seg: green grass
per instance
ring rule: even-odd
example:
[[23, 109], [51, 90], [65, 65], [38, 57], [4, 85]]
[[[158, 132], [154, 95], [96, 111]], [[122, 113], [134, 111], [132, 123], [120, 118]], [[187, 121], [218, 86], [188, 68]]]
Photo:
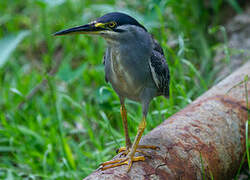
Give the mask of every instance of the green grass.
[[[118, 10], [130, 13], [146, 26], [163, 47], [170, 69], [171, 76], [170, 97], [168, 101], [161, 97], [157, 98], [151, 103], [150, 112], [148, 116], [146, 133], [158, 125], [164, 120], [187, 105], [213, 85], [215, 76], [220, 69], [213, 63], [214, 48], [217, 44], [213, 36], [208, 34], [208, 27], [213, 19], [219, 19], [219, 11], [224, 1], [214, 1], [211, 8], [215, 15], [211, 16], [208, 9], [201, 1], [195, 0], [188, 2], [184, 0], [149, 0], [138, 2], [108, 0], [110, 1], [76, 0], [49, 1], [41, 0], [29, 0], [21, 1], [0, 1], [0, 52], [5, 52], [6, 58], [0, 57], [0, 178], [19, 179], [79, 179], [86, 176], [99, 166], [101, 162], [108, 160], [115, 155], [115, 150], [124, 144], [124, 139], [119, 108], [119, 100], [109, 84], [105, 84], [102, 60], [105, 48], [105, 43], [103, 39], [97, 37], [83, 36], [55, 37], [51, 35], [58, 30], [86, 23], [107, 12]], [[134, 136], [141, 118], [141, 109], [139, 105], [131, 101], [127, 101], [129, 130], [131, 135]], [[48, 80], [48, 84], [36, 93], [34, 97], [26, 102], [21, 110], [16, 107], [24, 100], [26, 95], [44, 79]], [[55, 76], [47, 76], [50, 69], [54, 67], [58, 58], [62, 58], [62, 64]], [[239, 10], [234, 0], [228, 1]], [[212, 26], [217, 26], [216, 21]], [[22, 35], [25, 29], [26, 35]], [[58, 2], [57, 4], [48, 2]]]

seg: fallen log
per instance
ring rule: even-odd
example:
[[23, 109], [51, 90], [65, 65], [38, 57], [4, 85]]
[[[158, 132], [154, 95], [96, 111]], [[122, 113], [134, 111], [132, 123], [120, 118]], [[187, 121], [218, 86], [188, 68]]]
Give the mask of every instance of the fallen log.
[[161, 150], [155, 151], [150, 150], [146, 151], [152, 156], [143, 162], [135, 162], [132, 167], [129, 173], [126, 172], [127, 166], [122, 166], [105, 170], [106, 171], [97, 170], [84, 179], [86, 180], [99, 179], [103, 180], [108, 179], [114, 180], [121, 179], [185, 179], [189, 180], [196, 179], [213, 179], [218, 180], [234, 178], [241, 162], [246, 149], [245, 144], [245, 125], [250, 111], [247, 107], [246, 96], [247, 94], [250, 100], [250, 81], [244, 82], [245, 75], [250, 77], [250, 61], [232, 74], [209, 90], [185, 108], [169, 118], [142, 138], [141, 144], [147, 144], [159, 146]]

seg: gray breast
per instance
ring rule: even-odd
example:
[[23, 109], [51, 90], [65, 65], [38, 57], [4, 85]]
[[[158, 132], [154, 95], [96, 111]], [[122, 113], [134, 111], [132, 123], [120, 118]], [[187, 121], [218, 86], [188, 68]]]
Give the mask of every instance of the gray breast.
[[142, 90], [151, 83], [153, 82], [149, 65], [149, 61], [152, 53], [151, 40], [149, 39], [146, 43], [144, 37], [144, 40], [133, 39], [133, 41], [127, 41], [119, 43], [114, 46], [110, 45], [107, 49], [105, 56], [105, 71], [106, 75], [105, 76], [119, 96], [122, 97], [128, 98], [132, 100], [139, 101], [139, 97]]
[[117, 53], [113, 48], [113, 52], [111, 49], [110, 66], [110, 73], [111, 71], [110, 81], [113, 87], [118, 94], [118, 95], [134, 100], [138, 100], [138, 98], [146, 80], [146, 76], [141, 76], [141, 74], [137, 72], [139, 67], [135, 68], [133, 68], [137, 65], [135, 65], [133, 60], [128, 60], [123, 56], [122, 55]]

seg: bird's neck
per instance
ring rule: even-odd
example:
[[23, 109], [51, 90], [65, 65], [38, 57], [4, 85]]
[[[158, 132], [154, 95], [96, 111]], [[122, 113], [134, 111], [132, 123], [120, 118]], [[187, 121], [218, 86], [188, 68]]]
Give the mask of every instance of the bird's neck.
[[134, 33], [130, 33], [124, 36], [117, 38], [108, 38], [106, 39], [108, 47], [111, 49], [113, 49], [119, 51], [124, 51], [121, 53], [127, 53], [136, 51], [138, 55], [141, 53], [146, 54], [150, 54], [151, 56], [153, 42], [150, 34], [146, 32], [145, 33], [141, 33], [135, 32]]

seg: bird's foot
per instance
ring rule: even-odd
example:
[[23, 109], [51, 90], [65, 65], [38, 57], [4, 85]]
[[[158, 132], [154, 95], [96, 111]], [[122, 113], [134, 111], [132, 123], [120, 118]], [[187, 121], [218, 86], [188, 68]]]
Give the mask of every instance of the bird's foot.
[[[145, 155], [146, 153], [141, 150], [138, 149], [149, 149], [156, 150], [161, 149], [157, 146], [151, 145], [138, 145], [136, 151], [137, 152], [139, 152]], [[122, 155], [127, 155], [129, 153], [130, 149], [131, 148], [123, 147], [119, 147], [121, 148], [117, 149], [116, 153], [119, 154], [117, 153], [122, 153]]]
[[[147, 153], [141, 150], [142, 149], [151, 149], [155, 150], [160, 149], [160, 148], [156, 146], [146, 145], [138, 145], [134, 152], [137, 152], [143, 154], [143, 156], [139, 156], [135, 157], [134, 154], [136, 153], [132, 153], [131, 149], [126, 147], [122, 147], [117, 150], [117, 153], [121, 153], [121, 155], [120, 157], [120, 158], [113, 160], [105, 162], [101, 164], [101, 169], [104, 170], [115, 167], [123, 165], [128, 165], [127, 173], [129, 171], [131, 167], [133, 162], [140, 161], [144, 161], [145, 159], [145, 157], [149, 157], [151, 156]], [[125, 157], [121, 157], [122, 156], [124, 156]]]
[[140, 161], [144, 161], [145, 159], [145, 157], [143, 156], [133, 157], [135, 156], [130, 153], [128, 153], [125, 158], [120, 158], [113, 160], [105, 162], [101, 164], [101, 169], [104, 170], [115, 167], [123, 165], [128, 165], [127, 173], [129, 171], [131, 167], [133, 162]]

